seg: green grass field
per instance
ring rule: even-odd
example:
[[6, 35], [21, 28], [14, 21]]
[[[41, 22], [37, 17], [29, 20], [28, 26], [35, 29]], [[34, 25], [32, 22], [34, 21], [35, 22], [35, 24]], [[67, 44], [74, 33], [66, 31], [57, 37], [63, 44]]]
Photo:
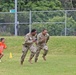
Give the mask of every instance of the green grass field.
[[[11, 36], [9, 37], [5, 37], [6, 41], [6, 43], [8, 47], [4, 52], [4, 57], [2, 58], [2, 62], [0, 64], [0, 75], [76, 75], [76, 37], [74, 36], [63, 37], [61, 36], [62, 37], [56, 36], [56, 37], [54, 36], [50, 37], [50, 39], [47, 45], [48, 45], [49, 49], [49, 50], [48, 54], [46, 58], [47, 58], [47, 61], [45, 61], [42, 59], [42, 55], [43, 51], [41, 51], [38, 62], [36, 63], [34, 63], [34, 59], [32, 60], [33, 62], [33, 64], [30, 64], [28, 61], [30, 53], [30, 50], [28, 53], [26, 57], [25, 61], [23, 65], [20, 65], [20, 59], [22, 52], [21, 54], [22, 46], [23, 41], [24, 43], [24, 38], [23, 36], [13, 37], [15, 36]], [[13, 58], [9, 58], [10, 54], [11, 51]]]

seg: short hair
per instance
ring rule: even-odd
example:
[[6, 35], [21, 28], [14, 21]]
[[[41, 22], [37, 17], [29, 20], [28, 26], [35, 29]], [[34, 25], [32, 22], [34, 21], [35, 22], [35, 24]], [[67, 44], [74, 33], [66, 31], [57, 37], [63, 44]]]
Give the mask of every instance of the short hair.
[[4, 38], [1, 38], [0, 41], [4, 40]]
[[31, 33], [36, 31], [36, 29], [32, 29], [31, 32]]
[[44, 28], [42, 31], [48, 30]]

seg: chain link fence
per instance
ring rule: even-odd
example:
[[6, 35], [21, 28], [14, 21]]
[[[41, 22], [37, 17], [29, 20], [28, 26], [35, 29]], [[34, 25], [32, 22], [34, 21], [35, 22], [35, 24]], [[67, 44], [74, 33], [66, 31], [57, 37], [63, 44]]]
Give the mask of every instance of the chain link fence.
[[[30, 31], [34, 28], [37, 29], [38, 33], [42, 31], [43, 28], [46, 28], [51, 36], [75, 36], [76, 34], [76, 16], [75, 18], [76, 14], [76, 10], [56, 10], [54, 11], [29, 11], [21, 12], [17, 12], [17, 28], [16, 26], [17, 30], [17, 35], [22, 36], [20, 35], [24, 35]], [[15, 35], [15, 13], [5, 12], [0, 12], [0, 35]]]

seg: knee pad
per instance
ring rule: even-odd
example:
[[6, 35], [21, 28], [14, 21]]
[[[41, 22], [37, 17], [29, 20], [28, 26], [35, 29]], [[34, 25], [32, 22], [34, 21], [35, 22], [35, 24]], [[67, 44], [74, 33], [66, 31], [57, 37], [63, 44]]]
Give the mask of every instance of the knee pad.
[[48, 51], [48, 47], [46, 46], [44, 46], [43, 49], [47, 51]]

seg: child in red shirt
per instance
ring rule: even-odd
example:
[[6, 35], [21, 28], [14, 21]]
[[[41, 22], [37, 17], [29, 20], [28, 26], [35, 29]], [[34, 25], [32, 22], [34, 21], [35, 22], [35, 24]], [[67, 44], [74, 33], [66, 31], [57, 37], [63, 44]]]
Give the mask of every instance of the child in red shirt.
[[[3, 38], [1, 38], [0, 41], [0, 59], [2, 58], [4, 54], [3, 53], [4, 49], [6, 49], [5, 39]], [[1, 60], [0, 61], [1, 63]]]

